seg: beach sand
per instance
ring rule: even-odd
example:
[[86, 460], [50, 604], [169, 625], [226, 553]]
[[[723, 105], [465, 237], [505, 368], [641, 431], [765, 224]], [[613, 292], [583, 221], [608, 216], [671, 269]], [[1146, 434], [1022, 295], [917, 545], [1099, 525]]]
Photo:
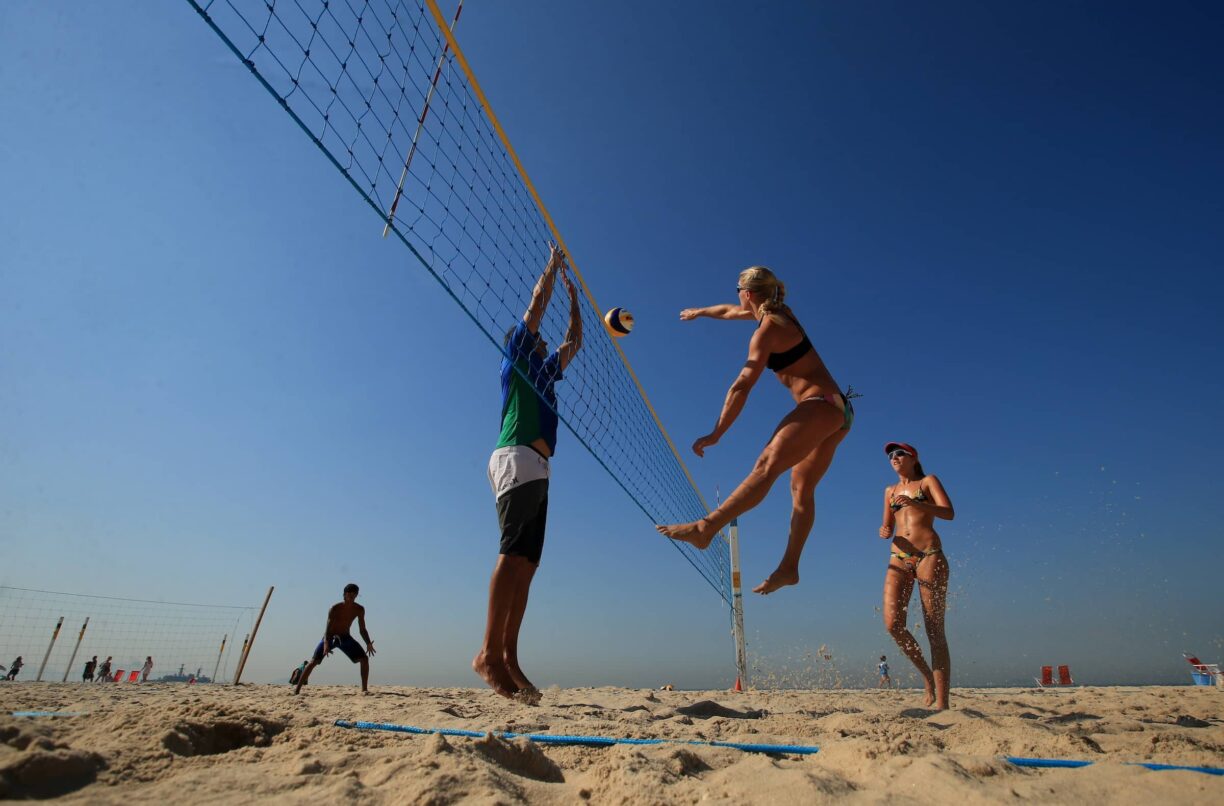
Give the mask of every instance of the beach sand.
[[[767, 803], [790, 802], [1003, 802], [1022, 798], [1047, 802], [1224, 803], [1224, 777], [1181, 771], [1152, 771], [1122, 763], [1132, 761], [1224, 767], [1224, 689], [1185, 687], [1034, 689], [954, 689], [954, 709], [940, 714], [924, 710], [917, 690], [692, 692], [596, 688], [546, 689], [539, 708], [516, 704], [482, 689], [379, 687], [364, 698], [356, 686], [307, 686], [299, 698], [285, 685], [73, 684], [0, 683], [0, 798], [61, 796], [65, 801], [95, 803], [304, 801], [378, 803]], [[818, 755], [763, 755], [716, 747], [681, 745], [590, 747], [541, 746], [522, 739], [441, 737], [351, 730], [333, 726], [336, 718], [475, 730], [820, 745]], [[1003, 755], [1090, 760], [1097, 763], [1083, 769], [1027, 769], [1002, 761]], [[75, 711], [80, 716], [14, 717], [12, 711]]]

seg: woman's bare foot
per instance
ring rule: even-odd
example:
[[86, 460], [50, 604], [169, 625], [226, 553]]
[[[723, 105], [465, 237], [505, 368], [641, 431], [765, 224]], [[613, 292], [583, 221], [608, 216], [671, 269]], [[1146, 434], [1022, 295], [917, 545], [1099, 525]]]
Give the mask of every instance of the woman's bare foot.
[[934, 707], [938, 710], [946, 710], [946, 703], [941, 709], [936, 703], [936, 698], [934, 682], [932, 681], [925, 681], [925, 699], [924, 703], [925, 707], [930, 708]]
[[753, 592], [760, 594], [769, 594], [783, 587], [799, 583], [799, 575], [797, 569], [786, 568], [779, 566], [767, 579], [754, 588]]
[[500, 663], [494, 664], [482, 650], [473, 659], [472, 668], [486, 683], [493, 690], [499, 695], [509, 698], [513, 698], [518, 689], [505, 666]]
[[688, 543], [701, 550], [705, 550], [711, 543], [716, 533], [706, 520], [702, 519], [691, 523], [667, 525], [656, 525], [656, 530], [668, 538]]

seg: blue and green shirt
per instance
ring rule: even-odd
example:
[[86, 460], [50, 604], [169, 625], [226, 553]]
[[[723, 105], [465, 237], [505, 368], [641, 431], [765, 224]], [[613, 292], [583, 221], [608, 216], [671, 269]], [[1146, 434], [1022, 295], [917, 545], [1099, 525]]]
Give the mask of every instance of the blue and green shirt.
[[[519, 445], [528, 445], [538, 439], [543, 438], [551, 453], [555, 452], [558, 419], [555, 410], [557, 402], [553, 384], [562, 379], [559, 352], [554, 352], [546, 358], [540, 358], [535, 349], [541, 338], [529, 329], [524, 321], [520, 321], [512, 332], [501, 363], [502, 426], [497, 448]], [[524, 374], [530, 381], [524, 380]]]

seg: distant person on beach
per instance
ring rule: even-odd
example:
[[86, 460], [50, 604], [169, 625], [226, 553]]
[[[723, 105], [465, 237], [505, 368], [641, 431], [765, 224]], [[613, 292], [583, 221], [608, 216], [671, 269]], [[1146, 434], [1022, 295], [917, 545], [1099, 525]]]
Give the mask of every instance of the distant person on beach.
[[[924, 473], [915, 447], [905, 443], [890, 442], [884, 448], [898, 482], [885, 488], [882, 525], [879, 531], [880, 538], [892, 540], [892, 548], [883, 591], [883, 621], [890, 634], [923, 677], [926, 694], [926, 706], [942, 710], [949, 708], [950, 655], [945, 632], [945, 617], [950, 569], [932, 522], [937, 518], [951, 521], [956, 516], [953, 506], [938, 477]], [[931, 666], [927, 665], [918, 643], [907, 627], [909, 602], [916, 582], [918, 586], [931, 653]]]
[[288, 683], [295, 684], [300, 680], [303, 673], [309, 663], [309, 659], [302, 661], [302, 663], [291, 672]]
[[22, 656], [18, 656], [10, 665], [7, 673], [4, 679], [11, 681], [15, 679], [20, 671], [24, 664]]
[[[294, 688], [294, 694], [298, 694], [302, 686], [307, 683], [310, 674], [334, 649], [339, 649], [354, 663], [360, 664], [362, 693], [368, 695], [369, 657], [376, 654], [374, 644], [368, 633], [364, 619], [365, 609], [355, 601], [359, 593], [359, 586], [350, 582], [343, 590], [343, 600], [329, 608], [323, 638], [317, 646], [310, 661], [302, 672]], [[351, 636], [351, 625], [355, 619], [358, 623], [359, 631], [366, 646], [364, 651]]]
[[82, 678], [83, 682], [91, 682], [94, 680], [94, 676], [98, 663], [97, 656], [94, 656], [85, 664]]
[[154, 665], [151, 656], [147, 656], [145, 661], [141, 669], [141, 682], [147, 682], [148, 677], [152, 670]]
[[777, 479], [790, 469], [791, 477], [792, 511], [787, 546], [778, 567], [753, 591], [762, 595], [799, 582], [799, 560], [815, 519], [814, 490], [830, 466], [838, 446], [849, 433], [855, 415], [848, 395], [841, 390], [794, 313], [785, 303], [785, 286], [767, 267], [753, 266], [740, 273], [737, 284], [738, 303], [681, 310], [680, 317], [683, 322], [704, 316], [717, 319], [754, 321], [758, 323], [750, 340], [747, 359], [728, 392], [713, 431], [695, 441], [691, 448], [698, 457], [721, 439], [741, 413], [751, 390], [766, 369], [772, 370], [794, 400], [794, 408], [781, 420], [748, 476], [718, 508], [696, 522], [655, 526], [661, 534], [705, 550], [720, 530], [736, 518], [762, 502]]
[[883, 654], [878, 665], [878, 670], [880, 679], [877, 688], [885, 687], [892, 688], [892, 682], [889, 673], [889, 667], [886, 658]]
[[112, 661], [112, 656], [107, 656], [97, 670], [94, 682], [110, 682], [110, 678]]
[[[551, 458], [555, 452], [558, 422], [554, 384], [562, 379], [564, 370], [582, 347], [582, 324], [577, 289], [567, 274], [565, 255], [552, 244], [549, 260], [533, 289], [531, 300], [520, 321], [507, 333], [500, 369], [502, 400], [500, 437], [488, 464], [488, 476], [495, 498], [501, 537], [499, 556], [490, 580], [486, 629], [481, 648], [472, 661], [472, 669], [498, 694], [535, 704], [541, 695], [519, 666], [518, 640], [533, 577], [540, 563], [545, 535]], [[568, 326], [563, 344], [552, 354], [539, 331], [559, 274], [568, 294], [570, 306]]]

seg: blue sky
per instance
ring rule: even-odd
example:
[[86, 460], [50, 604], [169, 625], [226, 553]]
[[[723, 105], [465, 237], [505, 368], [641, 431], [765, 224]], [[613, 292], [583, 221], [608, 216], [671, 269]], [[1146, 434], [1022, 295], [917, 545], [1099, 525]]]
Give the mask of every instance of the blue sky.
[[[878, 615], [888, 545], [877, 538], [882, 488], [892, 480], [880, 448], [890, 438], [912, 442], [952, 495], [959, 517], [940, 529], [952, 564], [954, 684], [1023, 683], [1043, 664], [1069, 663], [1082, 682], [1186, 682], [1180, 651], [1224, 657], [1215, 556], [1222, 538], [1209, 506], [1218, 486], [1210, 440], [1219, 414], [1224, 181], [1222, 11], [1213, 5], [819, 3], [468, 3], [456, 34], [599, 302], [631, 308], [639, 326], [623, 346], [671, 434], [682, 446], [708, 431], [745, 352], [751, 324], [677, 321], [680, 307], [728, 301], [737, 271], [755, 262], [773, 266], [834, 376], [862, 391], [856, 424], [821, 488], [800, 588], [747, 600], [748, 649], [774, 670], [825, 644], [847, 682], [866, 682], [880, 653], [898, 656]], [[8, 2], [0, 14], [0, 543], [0, 584], [142, 598], [256, 605], [269, 584], [278, 586], [247, 677], [272, 681], [305, 655], [345, 581], [359, 581], [378, 647], [375, 682], [475, 686], [468, 663], [479, 642], [497, 533], [484, 467], [497, 433], [496, 353], [400, 243], [379, 238], [381, 223], [184, 2], [120, 6]], [[554, 475], [548, 544], [523, 633], [524, 668], [542, 685], [726, 686], [735, 676], [728, 620], [716, 597], [576, 442], [563, 433]], [[789, 400], [767, 376], [722, 444], [689, 465], [708, 499], [742, 479]], [[784, 485], [742, 521], [744, 575], [750, 586], [774, 568], [783, 548], [790, 503]], [[319, 681], [356, 681], [355, 670], [329, 662]]]

